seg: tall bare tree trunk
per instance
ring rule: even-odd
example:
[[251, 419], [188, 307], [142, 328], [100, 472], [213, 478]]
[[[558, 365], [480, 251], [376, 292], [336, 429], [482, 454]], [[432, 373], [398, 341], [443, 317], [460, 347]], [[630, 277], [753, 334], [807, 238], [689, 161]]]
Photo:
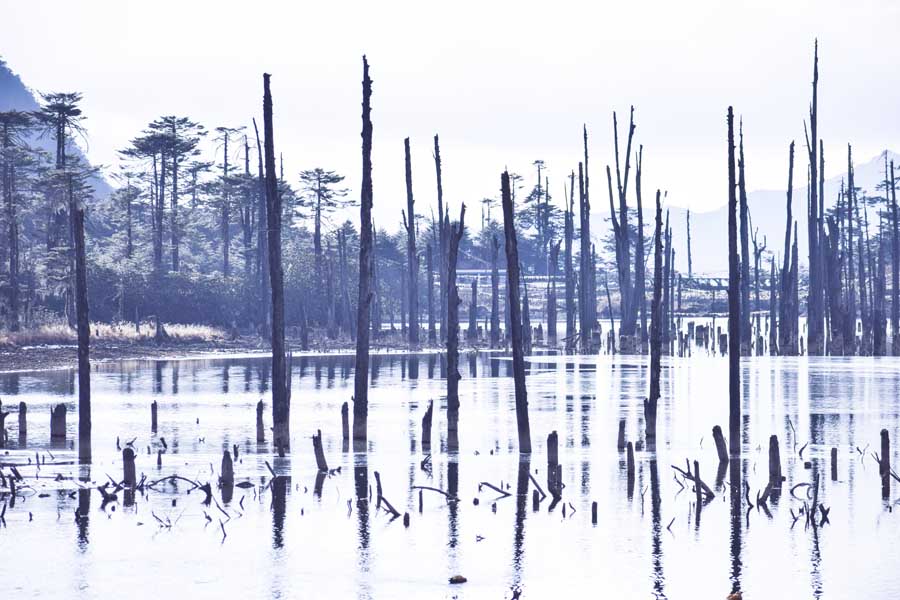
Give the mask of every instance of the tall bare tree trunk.
[[590, 271], [591, 260], [590, 255], [590, 207], [587, 193], [586, 178], [582, 163], [579, 163], [579, 190], [580, 212], [580, 279], [581, 283], [579, 305], [580, 310], [581, 340], [581, 347], [584, 352], [590, 352], [591, 348], [593, 319], [590, 314], [589, 284], [591, 280]]
[[491, 239], [491, 331], [491, 349], [500, 348], [499, 298], [499, 272], [498, 265], [499, 243], [495, 234]]
[[435, 133], [434, 140], [434, 157], [436, 173], [437, 196], [439, 219], [438, 225], [439, 229], [439, 255], [440, 333], [442, 339], [446, 339], [448, 299], [447, 280], [447, 262], [448, 258], [447, 237], [448, 225], [443, 201], [442, 174], [439, 141], [439, 137]]
[[817, 100], [818, 64], [817, 41], [814, 56], [813, 90], [810, 111], [810, 133], [811, 139], [807, 139], [810, 178], [808, 214], [809, 258], [809, 278], [807, 332], [807, 347], [809, 355], [822, 355], [824, 351], [823, 323], [824, 319], [823, 308], [824, 293], [822, 284], [823, 274], [819, 234], [821, 230], [821, 216], [818, 212], [819, 202], [817, 186], [819, 182], [818, 172], [819, 164], [817, 157], [818, 146], [817, 135]]
[[565, 242], [565, 255], [564, 259], [565, 281], [566, 338], [566, 351], [571, 352], [574, 348], [574, 343], [576, 332], [575, 316], [576, 312], [575, 301], [575, 280], [573, 260], [574, 214], [574, 170], [570, 175], [570, 191], [565, 213], [564, 234]]
[[740, 350], [741, 356], [750, 356], [752, 334], [750, 300], [750, 285], [749, 264], [750, 260], [749, 241], [749, 214], [746, 191], [745, 176], [745, 162], [743, 144], [742, 120], [739, 127], [739, 143], [738, 178], [740, 222], [740, 315]]
[[640, 318], [639, 345], [638, 352], [643, 355], [646, 351], [647, 341], [646, 288], [644, 230], [641, 187], [642, 159], [642, 144], [636, 157], [635, 184], [637, 205], [637, 233], [635, 259], [635, 298], [632, 303], [639, 312]]
[[507, 306], [511, 331], [517, 424], [520, 454], [531, 454], [531, 443], [527, 393], [525, 382], [524, 349], [519, 294], [519, 263], [514, 220], [514, 211], [511, 197], [509, 176], [508, 172], [503, 172], [501, 180], [502, 203], [504, 218], [505, 243], [507, 262], [507, 281], [508, 297]]
[[413, 195], [409, 138], [405, 138], [404, 142], [405, 154], [405, 166], [407, 201], [407, 208], [404, 218], [407, 235], [408, 289], [409, 327], [409, 343], [413, 346], [417, 345], [419, 341], [418, 281], [418, 259], [416, 249], [416, 230]]
[[797, 340], [792, 338], [793, 327], [791, 323], [792, 307], [792, 286], [791, 245], [791, 230], [793, 222], [792, 213], [793, 170], [794, 162], [794, 142], [791, 142], [789, 149], [789, 167], [786, 208], [786, 225], [784, 246], [783, 265], [781, 273], [781, 284], [779, 326], [779, 349], [782, 355], [797, 355]]
[[556, 280], [558, 269], [560, 242], [551, 245], [550, 254], [550, 260], [549, 277], [547, 299], [547, 335], [548, 347], [552, 348], [557, 345], [557, 301]]
[[437, 340], [434, 310], [434, 284], [433, 261], [433, 245], [428, 243], [426, 257], [426, 266], [428, 274], [427, 304], [428, 326], [428, 340], [430, 344], [435, 344]]
[[644, 402], [645, 414], [645, 436], [648, 447], [651, 451], [655, 449], [657, 413], [658, 402], [660, 394], [661, 352], [662, 341], [661, 336], [661, 289], [663, 284], [662, 233], [662, 215], [659, 190], [657, 189], [654, 246], [654, 279], [651, 306], [650, 353], [651, 357], [650, 372], [650, 390], [648, 399]]
[[459, 447], [458, 437], [459, 403], [458, 383], [461, 377], [458, 370], [459, 358], [459, 308], [461, 301], [456, 283], [457, 273], [457, 262], [459, 246], [464, 230], [465, 203], [461, 208], [459, 223], [455, 226], [451, 226], [451, 233], [449, 237], [448, 270], [448, 289], [449, 293], [448, 304], [447, 357], [448, 370], [447, 375], [448, 439], [448, 452], [458, 451]]
[[84, 234], [84, 210], [76, 206], [75, 200], [70, 198], [70, 212], [73, 222], [75, 250], [75, 292], [78, 347], [79, 419], [79, 461], [90, 462], [92, 454], [91, 447], [92, 420], [91, 415], [90, 365], [89, 356], [90, 332]]
[[366, 450], [367, 434], [369, 353], [371, 285], [371, 271], [373, 243], [371, 214], [373, 201], [371, 150], [372, 150], [372, 129], [370, 100], [372, 82], [369, 76], [369, 64], [363, 55], [362, 150], [362, 178], [360, 212], [359, 288], [357, 310], [357, 333], [355, 364], [355, 381], [353, 403], [353, 427], [354, 449], [358, 451]]
[[740, 424], [741, 416], [740, 361], [740, 269], [738, 259], [738, 250], [737, 199], [736, 194], [733, 119], [732, 107], [729, 107], [727, 116], [728, 128], [728, 230], [729, 282], [728, 286], [729, 306], [728, 332], [729, 344], [729, 446], [730, 456], [735, 459], [739, 458], [741, 450]]
[[900, 336], [897, 331], [900, 327], [900, 223], [898, 223], [898, 208], [896, 194], [894, 163], [892, 159], [890, 166], [890, 192], [891, 196], [890, 207], [892, 218], [891, 226], [892, 232], [891, 240], [892, 256], [891, 316], [892, 356], [900, 355]]
[[270, 74], [264, 74], [264, 99], [263, 104], [264, 120], [265, 169], [269, 264], [271, 286], [272, 328], [271, 338], [272, 348], [272, 389], [273, 435], [276, 448], [288, 449], [290, 445], [290, 433], [289, 424], [290, 408], [285, 356], [284, 297], [281, 241], [282, 200], [278, 191], [275, 167], [273, 115], [272, 98], [270, 88]]

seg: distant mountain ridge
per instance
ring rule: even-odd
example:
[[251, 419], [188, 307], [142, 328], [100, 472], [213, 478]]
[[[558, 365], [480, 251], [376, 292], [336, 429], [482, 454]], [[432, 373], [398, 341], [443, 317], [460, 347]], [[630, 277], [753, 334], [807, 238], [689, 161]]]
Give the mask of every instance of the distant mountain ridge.
[[[724, 206], [712, 211], [691, 213], [691, 251], [693, 274], [727, 276], [727, 210]], [[766, 237], [767, 249], [779, 257], [783, 256], [786, 221], [786, 190], [758, 190], [748, 193], [748, 202], [753, 228], [758, 230], [759, 244]], [[870, 196], [882, 193], [876, 189], [884, 180], [884, 151], [866, 162], [854, 164], [855, 185]], [[807, 186], [793, 188], [792, 215], [798, 226], [798, 250], [801, 265], [808, 264], [807, 215]], [[683, 273], [687, 273], [687, 248], [686, 227], [687, 209], [671, 206], [669, 213], [676, 256], [676, 268]], [[824, 205], [827, 210], [836, 204], [842, 181], [848, 180], [846, 171], [824, 181]], [[605, 222], [609, 212], [601, 206], [592, 216], [591, 223], [593, 236], [598, 239], [605, 236], [610, 226]], [[645, 223], [648, 233], [652, 233], [652, 212], [645, 207]], [[887, 160], [900, 164], [900, 154], [887, 150]], [[804, 173], [804, 158], [795, 164], [795, 177]], [[870, 214], [870, 229], [874, 233], [878, 227]]]
[[[35, 111], [40, 108], [37, 98], [38, 95], [27, 87], [19, 76], [11, 70], [6, 62], [0, 57], [0, 111], [16, 110], [26, 112]], [[31, 146], [42, 149], [52, 154], [55, 152], [55, 143], [50, 136], [42, 136], [34, 135], [28, 141]], [[91, 182], [97, 199], [105, 197], [113, 190], [103, 176], [93, 177]], [[87, 161], [82, 150], [78, 148], [75, 152]]]

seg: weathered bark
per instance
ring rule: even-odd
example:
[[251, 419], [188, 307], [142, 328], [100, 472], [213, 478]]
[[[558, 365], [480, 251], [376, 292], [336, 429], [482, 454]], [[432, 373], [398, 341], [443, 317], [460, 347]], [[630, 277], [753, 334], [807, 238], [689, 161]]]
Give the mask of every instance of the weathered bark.
[[491, 316], [490, 320], [491, 328], [491, 348], [499, 348], [500, 344], [499, 302], [499, 271], [498, 264], [499, 242], [495, 234], [491, 240]]
[[459, 308], [461, 301], [456, 283], [457, 277], [457, 262], [459, 246], [464, 230], [465, 204], [462, 204], [458, 225], [451, 226], [451, 233], [449, 237], [448, 262], [448, 287], [449, 295], [448, 299], [447, 360], [447, 394], [448, 428], [448, 451], [454, 452], [459, 450], [458, 435], [459, 403], [458, 384], [461, 377], [458, 370], [459, 360]]
[[514, 222], [514, 208], [511, 200], [509, 173], [503, 172], [501, 179], [501, 186], [507, 266], [507, 285], [508, 295], [507, 308], [510, 315], [510, 324], [512, 341], [513, 365], [518, 436], [520, 453], [531, 454], [531, 442], [527, 395], [525, 380], [524, 352], [519, 299], [519, 264], [517, 244]]
[[271, 298], [272, 389], [273, 435], [276, 448], [287, 450], [290, 446], [289, 416], [290, 412], [288, 385], [286, 374], [284, 316], [284, 292], [281, 241], [282, 200], [278, 191], [275, 167], [273, 113], [269, 74], [264, 74], [264, 98], [263, 102], [264, 128], [266, 201], [269, 271]]
[[741, 444], [740, 431], [741, 392], [740, 387], [740, 301], [739, 293], [740, 277], [737, 246], [738, 240], [737, 212], [738, 208], [735, 186], [735, 169], [733, 119], [733, 109], [729, 106], [727, 119], [728, 125], [728, 228], [729, 282], [728, 286], [729, 302], [728, 334], [729, 340], [729, 448], [731, 457], [737, 459], [740, 455]]
[[584, 352], [590, 352], [591, 348], [593, 320], [590, 316], [589, 285], [590, 279], [590, 207], [587, 194], [586, 175], [586, 169], [579, 162], [579, 195], [580, 217], [580, 279], [581, 283], [579, 303], [581, 332], [581, 347]]
[[[639, 336], [640, 346], [638, 352], [643, 355], [646, 351], [647, 337], [646, 284], [645, 263], [644, 232], [641, 186], [642, 160], [642, 144], [636, 157], [635, 184], [637, 207], [637, 235], [635, 257], [635, 298], [633, 302], [640, 315], [640, 327]], [[689, 257], [690, 261], [690, 246], [688, 246]]]
[[566, 352], [571, 352], [574, 348], [574, 343], [576, 331], [575, 282], [573, 259], [574, 213], [574, 170], [570, 175], [570, 191], [565, 213], [564, 230], [565, 255], [564, 259], [565, 281], [566, 339]]
[[467, 339], [473, 343], [477, 342], [477, 315], [476, 311], [477, 305], [477, 278], [473, 278], [471, 285], [471, 294], [469, 306], [468, 322]]
[[371, 286], [371, 258], [373, 243], [371, 214], [373, 201], [371, 152], [372, 148], [372, 129], [370, 100], [372, 82], [369, 76], [369, 64], [363, 55], [362, 110], [362, 178], [360, 212], [359, 288], [357, 310], [357, 334], [355, 361], [355, 379], [353, 403], [353, 429], [354, 449], [362, 451], [366, 450], [367, 432], [369, 351]]
[[418, 282], [418, 270], [419, 264], [416, 249], [416, 231], [412, 182], [409, 138], [405, 138], [404, 142], [405, 156], [405, 166], [407, 201], [407, 208], [404, 214], [404, 223], [407, 233], [408, 300], [409, 328], [409, 343], [414, 346], [418, 344], [419, 340]]
[[437, 339], [436, 334], [436, 325], [434, 311], [434, 284], [433, 261], [433, 245], [428, 243], [426, 257], [426, 266], [428, 275], [427, 304], [428, 326], [428, 340], [430, 344], [435, 344]]
[[792, 302], [793, 295], [792, 290], [794, 283], [792, 278], [793, 270], [791, 263], [791, 228], [793, 223], [792, 212], [792, 204], [794, 153], [794, 142], [791, 142], [789, 149], [789, 167], [786, 209], [786, 225], [784, 246], [783, 263], [781, 274], [781, 284], [779, 320], [779, 349], [782, 355], [797, 355], [797, 341], [793, 336], [794, 325], [790, 322], [793, 311]]
[[819, 147], [817, 139], [817, 100], [818, 64], [817, 41], [814, 56], [814, 68], [812, 86], [812, 102], [810, 108], [810, 137], [807, 141], [810, 179], [808, 213], [809, 265], [808, 313], [807, 322], [807, 348], [809, 355], [822, 355], [824, 351], [824, 342], [823, 327], [824, 317], [823, 302], [824, 298], [822, 258], [819, 235], [821, 230], [821, 216], [818, 211], [819, 207], [818, 185], [819, 181], [819, 162], [817, 158]]
[[92, 430], [91, 409], [90, 368], [89, 353], [90, 333], [84, 233], [84, 210], [76, 205], [74, 199], [70, 203], [70, 213], [72, 218], [75, 247], [75, 292], [78, 350], [79, 418], [79, 460], [83, 462], [91, 462], [91, 434]]
[[440, 319], [440, 334], [442, 339], [446, 339], [448, 299], [447, 280], [448, 241], [447, 236], [449, 225], [447, 220], [443, 202], [442, 175], [439, 141], [439, 137], [435, 133], [434, 140], [434, 161], [435, 161], [439, 227], [438, 234], [439, 257]]
[[557, 244], [551, 245], [550, 256], [549, 279], [547, 298], [547, 335], [548, 347], [552, 348], [557, 345], [557, 303], [556, 280], [558, 269], [560, 242], [555, 243]]
[[750, 356], [752, 334], [750, 302], [749, 251], [749, 214], [746, 191], [745, 176], [745, 162], [743, 144], [742, 121], [739, 128], [739, 140], [738, 178], [740, 221], [740, 313], [740, 351], [742, 356]]
[[898, 223], [898, 208], [896, 194], [894, 164], [891, 160], [890, 167], [890, 208], [892, 217], [891, 222], [892, 233], [891, 237], [892, 273], [891, 296], [891, 324], [892, 350], [891, 354], [895, 356], [900, 354], [900, 335], [897, 334], [900, 327], [900, 223]]

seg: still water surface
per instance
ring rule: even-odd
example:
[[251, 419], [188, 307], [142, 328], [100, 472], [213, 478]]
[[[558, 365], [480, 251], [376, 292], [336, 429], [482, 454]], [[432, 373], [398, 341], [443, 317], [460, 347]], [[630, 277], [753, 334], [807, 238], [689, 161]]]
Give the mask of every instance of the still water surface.
[[[895, 446], [899, 437], [900, 360], [892, 358], [752, 358], [744, 360], [743, 455], [719, 483], [711, 428], [717, 423], [727, 430], [727, 358], [719, 357], [664, 358], [657, 452], [637, 451], [634, 488], [628, 486], [625, 456], [615, 448], [619, 419], [625, 419], [628, 440], [639, 441], [648, 374], [644, 357], [544, 356], [529, 359], [528, 387], [534, 455], [520, 463], [517, 449], [511, 360], [505, 356], [480, 352], [461, 357], [459, 455], [446, 453], [446, 406], [441, 355], [372, 357], [368, 453], [354, 453], [342, 449], [340, 407], [353, 394], [352, 356], [294, 357], [291, 421], [293, 452], [283, 459], [255, 438], [255, 405], [263, 397], [269, 426], [268, 358], [254, 357], [103, 363], [93, 371], [94, 464], [75, 466], [76, 388], [74, 371], [0, 374], [0, 386], [10, 443], [2, 462], [18, 464], [26, 483], [0, 530], [0, 597], [106, 599], [123, 594], [133, 598], [510, 598], [518, 588], [522, 597], [723, 598], [736, 588], [747, 598], [890, 598], [900, 586], [900, 514], [896, 484], [885, 500], [872, 451], [879, 451], [879, 431], [886, 427]], [[98, 484], [123, 477], [117, 439], [138, 449], [137, 472], [151, 481], [173, 474], [212, 485], [217, 505], [203, 506], [203, 492], [163, 483], [124, 507], [124, 497], [103, 507], [99, 491], [78, 494], [78, 477]], [[553, 429], [559, 433], [564, 499], [550, 510], [549, 497], [533, 510], [531, 473], [546, 491], [546, 437]], [[768, 438], [778, 434], [786, 482], [779, 500], [769, 502], [770, 517], [754, 505], [768, 478]], [[717, 495], [696, 517], [693, 491], [678, 484], [672, 464], [683, 468], [686, 458], [700, 461], [701, 475]], [[830, 509], [830, 523], [815, 529], [791, 518], [801, 510], [808, 488], [789, 489], [819, 473], [819, 501]], [[216, 487], [223, 449], [239, 448], [234, 480], [255, 485], [236, 489], [228, 503]], [[60, 401], [69, 407], [66, 448], [50, 447], [49, 411]], [[310, 436], [320, 428], [331, 474], [316, 495], [316, 468]], [[423, 466], [421, 420], [430, 399], [435, 403], [433, 455]], [[374, 505], [375, 471], [379, 471], [386, 499], [410, 520], [410, 527]], [[29, 406], [26, 448], [17, 448], [17, 402]], [[421, 513], [416, 484], [438, 488], [458, 497], [458, 503], [426, 490]], [[159, 404], [159, 429], [150, 434], [150, 403]], [[830, 448], [838, 448], [838, 479], [830, 480]], [[448, 585], [448, 578], [459, 573], [469, 579], [464, 585]], [[591, 502], [598, 502], [598, 524], [591, 525]], [[487, 482], [512, 494], [505, 497], [478, 483]], [[267, 460], [281, 477], [271, 487]], [[36, 451], [46, 463], [38, 474], [33, 464]], [[87, 517], [75, 520], [80, 499]]]

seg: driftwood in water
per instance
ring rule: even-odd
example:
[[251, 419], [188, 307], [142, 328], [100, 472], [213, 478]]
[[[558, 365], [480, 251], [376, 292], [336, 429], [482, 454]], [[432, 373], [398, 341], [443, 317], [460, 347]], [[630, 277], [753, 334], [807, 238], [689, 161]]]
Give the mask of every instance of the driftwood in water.
[[525, 382], [524, 350], [519, 299], [519, 263], [517, 242], [514, 221], [514, 209], [512, 203], [509, 174], [505, 170], [501, 178], [501, 187], [507, 262], [507, 311], [509, 315], [512, 343], [514, 381], [519, 449], [520, 453], [531, 454], [530, 428], [528, 410], [527, 392]]
[[363, 167], [361, 191], [360, 226], [359, 285], [357, 309], [357, 335], [355, 359], [353, 423], [353, 432], [354, 446], [365, 450], [367, 435], [369, 358], [371, 285], [371, 270], [373, 249], [372, 222], [371, 214], [373, 201], [371, 152], [372, 146], [372, 124], [370, 116], [371, 80], [368, 73], [368, 64], [364, 55], [363, 65], [362, 142], [362, 161]]
[[617, 450], [621, 452], [625, 449], [626, 444], [625, 437], [626, 422], [624, 418], [619, 420], [618, 426], [617, 443]]
[[635, 464], [633, 443], [629, 441], [626, 447], [626, 460], [627, 482], [628, 497], [631, 498], [633, 494], [635, 479]]
[[324, 451], [322, 443], [322, 437], [321, 430], [317, 430], [317, 433], [312, 436], [312, 441], [318, 470], [320, 473], [328, 471], [327, 463], [324, 455]]
[[428, 408], [427, 408], [422, 420], [422, 437], [421, 442], [422, 450], [425, 454], [431, 451], [431, 440], [433, 409], [433, 401], [429, 401]]
[[229, 450], [224, 450], [221, 463], [220, 482], [223, 488], [233, 486], [234, 482], [233, 460]]
[[398, 518], [400, 514], [383, 495], [382, 488], [382, 484], [379, 471], [375, 471], [374, 476], [376, 480], [376, 509], [381, 507], [382, 502], [388, 510], [388, 511], [392, 513], [392, 520]]

